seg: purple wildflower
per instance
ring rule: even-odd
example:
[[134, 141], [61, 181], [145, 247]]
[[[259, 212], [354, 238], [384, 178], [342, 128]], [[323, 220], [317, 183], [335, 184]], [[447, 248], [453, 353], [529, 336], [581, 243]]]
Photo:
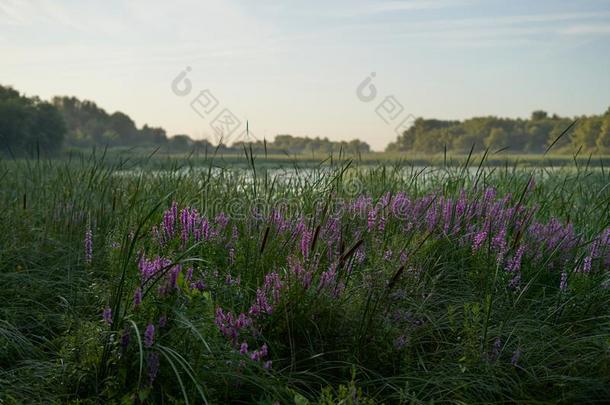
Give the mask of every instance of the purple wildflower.
[[280, 291], [282, 287], [282, 282], [277, 272], [271, 272], [265, 276], [265, 279], [263, 287], [266, 292], [271, 295], [276, 303], [280, 300]]
[[123, 331], [122, 336], [121, 334], [120, 344], [123, 351], [127, 348], [130, 342], [130, 332], [129, 328], [126, 327]]
[[426, 216], [426, 225], [429, 232], [433, 231], [436, 226], [437, 222], [437, 215], [436, 206], [435, 204], [431, 204], [427, 211]]
[[496, 261], [497, 265], [501, 265], [503, 261], [508, 248], [506, 240], [506, 235], [507, 231], [505, 226], [502, 226], [499, 232], [494, 237], [491, 242], [492, 248], [497, 252], [497, 256]]
[[487, 238], [487, 231], [480, 231], [474, 236], [472, 245], [472, 249], [473, 253], [477, 252], [481, 247], [483, 243]]
[[259, 288], [257, 289], [255, 302], [251, 307], [249, 311], [250, 314], [256, 316], [260, 314], [269, 314], [269, 315], [273, 312], [273, 308], [269, 302], [266, 294], [264, 290]]
[[144, 338], [144, 346], [148, 348], [152, 347], [154, 343], [155, 333], [155, 328], [153, 324], [148, 324], [145, 331]]
[[379, 217], [378, 225], [378, 229], [380, 232], [384, 232], [386, 224], [386, 219], [383, 215]]
[[217, 232], [219, 232], [225, 229], [229, 222], [229, 217], [223, 212], [221, 212], [216, 215], [215, 220], [215, 221], [217, 225]]
[[177, 204], [174, 200], [170, 209], [165, 211], [163, 218], [163, 232], [164, 240], [170, 240], [174, 237], [175, 229], [176, 220], [178, 216], [178, 211]]
[[395, 339], [394, 343], [394, 347], [398, 350], [400, 350], [404, 348], [407, 345], [408, 341], [406, 336], [404, 335], [400, 335], [399, 337]]
[[231, 339], [236, 344], [240, 329], [246, 328], [252, 325], [252, 319], [242, 312], [236, 319], [232, 312], [224, 312], [220, 306], [216, 310], [215, 323], [221, 332], [225, 337]]
[[266, 344], [263, 344], [259, 350], [257, 350], [253, 351], [250, 355], [251, 360], [256, 361], [258, 361], [268, 356], [268, 348]]
[[133, 303], [135, 308], [139, 307], [142, 301], [142, 291], [141, 287], [137, 287], [134, 293]]
[[202, 239], [206, 241], [210, 239], [210, 224], [207, 218], [203, 218], [201, 222], [201, 227], [200, 234]]
[[509, 288], [514, 289], [518, 289], [521, 281], [521, 273], [519, 272], [517, 272], [515, 276], [509, 281]]
[[159, 318], [158, 322], [159, 328], [164, 328], [167, 324], [167, 316], [164, 314], [162, 314]]
[[372, 208], [368, 213], [367, 220], [367, 224], [369, 232], [373, 230], [374, 228], [375, 222], [376, 224], [377, 213], [376, 209]]
[[92, 231], [90, 227], [88, 227], [85, 233], [84, 243], [85, 257], [85, 261], [88, 265], [92, 262], [93, 254], [93, 250]]
[[240, 346], [240, 354], [245, 355], [248, 353], [248, 346], [247, 342], [242, 342]]
[[363, 263], [366, 257], [366, 254], [364, 249], [361, 245], [356, 251], [354, 255], [354, 259], [356, 263], [361, 264]]
[[511, 358], [511, 365], [515, 366], [516, 367], [518, 366], [518, 362], [522, 353], [521, 349], [519, 348], [517, 348], [514, 352]]
[[332, 265], [327, 271], [323, 272], [320, 276], [320, 280], [318, 288], [320, 289], [324, 289], [332, 285], [336, 279], [336, 265]]
[[156, 352], [151, 352], [148, 356], [148, 370], [149, 384], [153, 385], [152, 384], [158, 374], [160, 363], [159, 356]]
[[520, 271], [521, 265], [522, 257], [525, 250], [525, 246], [521, 245], [517, 250], [513, 257], [509, 260], [505, 270], [510, 273], [516, 273]]
[[451, 199], [446, 199], [442, 205], [443, 209], [443, 223], [444, 221], [443, 230], [446, 235], [447, 234], [449, 233], [453, 207], [453, 204]]
[[560, 291], [566, 291], [567, 289], [567, 281], [568, 275], [565, 271], [561, 273], [560, 286], [559, 285]]
[[205, 284], [203, 280], [200, 280], [196, 282], [192, 284], [191, 283], [191, 288], [195, 289], [199, 291], [203, 291], [205, 288]]
[[585, 273], [589, 273], [591, 272], [592, 264], [592, 256], [588, 256], [584, 258], [582, 270]]
[[304, 229], [302, 233], [300, 246], [301, 248], [301, 252], [303, 256], [304, 259], [307, 259], [309, 255], [311, 246], [312, 236], [311, 232], [306, 229]]
[[169, 277], [168, 282], [168, 290], [174, 290], [178, 288], [177, 283], [178, 277], [182, 269], [182, 265], [176, 265], [170, 269], [169, 274], [168, 272]]
[[408, 259], [408, 255], [406, 251], [402, 251], [400, 255], [400, 263], [401, 265], [405, 265], [407, 263]]
[[112, 309], [108, 306], [106, 306], [103, 311], [103, 318], [105, 322], [109, 325], [113, 324], [112, 323]]

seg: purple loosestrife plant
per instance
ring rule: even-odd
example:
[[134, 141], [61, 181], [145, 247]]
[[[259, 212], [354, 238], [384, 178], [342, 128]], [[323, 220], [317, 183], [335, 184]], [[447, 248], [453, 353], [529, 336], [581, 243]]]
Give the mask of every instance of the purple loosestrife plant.
[[122, 351], [126, 350], [130, 342], [131, 335], [130, 334], [130, 329], [126, 326], [121, 335], [120, 343]]
[[147, 372], [149, 380], [149, 384], [152, 385], [158, 374], [160, 366], [160, 361], [158, 353], [152, 352], [148, 354], [147, 368]]
[[137, 308], [141, 305], [142, 301], [142, 291], [141, 287], [137, 287], [134, 293], [133, 302], [134, 307]]
[[93, 257], [93, 236], [92, 231], [90, 227], [89, 226], [85, 232], [84, 243], [85, 261], [87, 264], [91, 264]]
[[155, 327], [153, 324], [149, 323], [146, 328], [145, 330], [144, 339], [144, 345], [147, 349], [153, 346], [155, 338]]
[[484, 230], [479, 232], [474, 236], [472, 244], [472, 252], [475, 253], [480, 249], [487, 238], [487, 231]]
[[511, 358], [511, 365], [515, 367], [519, 367], [518, 363], [522, 353], [522, 349], [518, 348], [513, 352], [513, 354]]
[[301, 253], [304, 259], [307, 259], [309, 256], [312, 239], [312, 234], [309, 230], [305, 228], [302, 232], [300, 245], [301, 251]]
[[106, 324], [111, 325], [113, 317], [112, 316], [112, 309], [108, 306], [106, 306], [103, 310], [103, 320], [104, 320]]
[[513, 256], [508, 262], [506, 267], [505, 270], [510, 273], [517, 273], [520, 271], [521, 267], [522, 258], [525, 250], [525, 246], [521, 244]]
[[565, 271], [561, 273], [560, 283], [559, 287], [560, 291], [564, 292], [567, 290], [568, 284], [567, 285], [568, 275]]
[[178, 211], [177, 204], [174, 200], [170, 209], [166, 211], [163, 216], [163, 241], [166, 242], [173, 239], [175, 232], [175, 228], [176, 222], [178, 215]]
[[248, 343], [246, 342], [242, 342], [240, 346], [240, 354], [245, 355], [249, 354], [248, 353]]

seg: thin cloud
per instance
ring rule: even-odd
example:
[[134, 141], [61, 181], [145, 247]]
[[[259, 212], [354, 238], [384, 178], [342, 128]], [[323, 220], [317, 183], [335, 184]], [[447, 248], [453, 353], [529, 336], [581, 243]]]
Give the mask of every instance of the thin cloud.
[[569, 27], [561, 31], [561, 33], [569, 35], [603, 35], [610, 34], [610, 24], [600, 24], [598, 25], [577, 25]]
[[473, 3], [473, 1], [439, 0], [404, 0], [402, 1], [396, 0], [390, 1], [380, 1], [370, 5], [363, 9], [364, 12], [373, 13], [395, 12], [400, 11], [417, 10], [436, 9], [463, 6]]

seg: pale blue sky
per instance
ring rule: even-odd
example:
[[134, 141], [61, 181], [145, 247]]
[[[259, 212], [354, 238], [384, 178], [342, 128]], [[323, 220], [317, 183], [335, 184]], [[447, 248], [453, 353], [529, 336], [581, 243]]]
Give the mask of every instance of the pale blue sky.
[[[565, 115], [600, 113], [610, 107], [610, 0], [551, 1], [405, 0], [270, 1], [262, 0], [97, 1], [0, 0], [0, 83], [13, 86], [31, 96], [70, 95], [90, 99], [111, 112], [119, 109], [129, 114], [139, 126], [145, 123], [166, 128], [170, 134], [187, 133], [197, 138], [212, 135], [208, 120], [202, 119], [188, 105], [193, 96], [179, 97], [171, 92], [170, 82], [188, 65], [194, 94], [206, 88], [242, 120], [248, 119], [255, 136], [271, 138], [279, 133], [346, 139], [361, 138], [379, 150], [395, 138], [394, 130], [375, 114], [376, 104], [390, 94], [404, 106], [404, 115], [458, 119], [477, 115], [528, 116], [534, 108]], [[380, 94], [374, 102], [364, 103], [356, 97], [356, 87], [372, 72], [377, 73], [373, 83]]]

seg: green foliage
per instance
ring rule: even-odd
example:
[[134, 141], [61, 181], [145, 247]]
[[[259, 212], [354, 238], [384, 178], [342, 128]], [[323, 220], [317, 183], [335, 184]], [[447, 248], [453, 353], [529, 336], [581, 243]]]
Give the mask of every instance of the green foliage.
[[327, 138], [318, 138], [298, 137], [290, 135], [277, 135], [272, 142], [257, 141], [248, 143], [238, 142], [232, 145], [232, 149], [238, 151], [244, 147], [252, 148], [254, 152], [261, 154], [266, 152], [272, 154], [307, 154], [321, 156], [327, 156], [332, 153], [347, 153], [351, 154], [366, 153], [370, 152], [370, 146], [365, 142], [359, 140], [345, 141], [331, 141]]
[[[440, 153], [446, 150], [461, 153], [468, 153], [472, 147], [476, 153], [488, 147], [491, 151], [506, 150], [515, 153], [544, 153], [551, 144], [555, 153], [572, 153], [582, 148], [585, 152], [598, 153], [608, 153], [610, 144], [608, 132], [608, 113], [604, 116], [587, 116], [572, 118], [560, 117], [556, 115], [550, 116], [544, 111], [534, 111], [529, 120], [492, 117], [477, 117], [459, 121], [447, 121], [417, 118], [411, 127], [403, 132], [394, 143], [389, 144], [385, 151], [407, 151], [428, 154]], [[561, 135], [575, 119], [577, 123], [572, 133]]]
[[165, 130], [144, 125], [141, 129], [137, 128], [133, 120], [127, 115], [121, 112], [117, 112], [110, 114], [91, 101], [82, 101], [74, 97], [54, 97], [52, 102], [61, 114], [67, 125], [66, 147], [78, 147], [107, 146], [111, 147], [122, 146], [161, 146], [167, 144], [168, 140]]
[[346, 405], [374, 405], [379, 403], [365, 396], [361, 387], [358, 387], [355, 380], [356, 376], [356, 372], [354, 368], [352, 371], [352, 377], [347, 385], [340, 384], [337, 390], [335, 390], [331, 387], [326, 387], [322, 389], [320, 401], [316, 402], [320, 405], [335, 405], [339, 404]]
[[62, 147], [66, 130], [62, 117], [54, 106], [35, 97], [29, 98], [8, 87], [0, 86], [0, 153], [15, 156], [49, 156], [57, 153]]

